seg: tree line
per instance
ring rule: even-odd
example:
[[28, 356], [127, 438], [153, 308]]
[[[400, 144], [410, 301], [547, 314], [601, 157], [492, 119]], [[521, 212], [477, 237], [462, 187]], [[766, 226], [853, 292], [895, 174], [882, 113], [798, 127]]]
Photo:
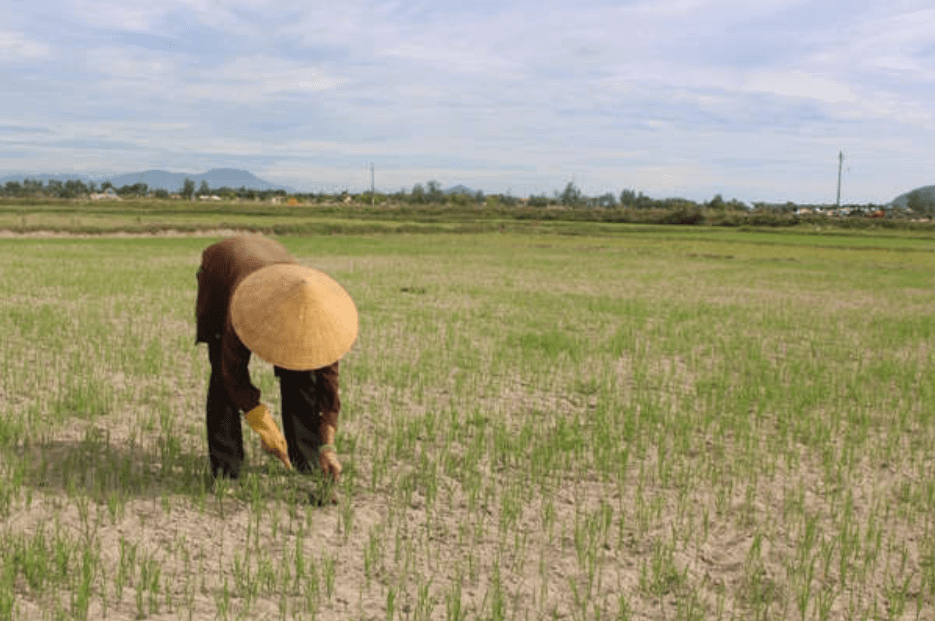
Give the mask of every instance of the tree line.
[[[685, 199], [665, 199], [662, 203], [629, 189], [622, 190], [620, 194], [607, 193], [594, 197], [587, 196], [570, 181], [563, 191], [549, 196], [544, 193], [524, 199], [509, 194], [485, 194], [482, 190], [445, 192], [438, 181], [432, 180], [425, 184], [417, 183], [410, 190], [402, 189], [394, 193], [379, 193], [373, 196], [368, 192], [353, 194], [345, 190], [338, 193], [296, 193], [291, 195], [298, 199], [321, 202], [327, 200], [345, 201], [350, 198], [365, 202], [375, 199], [384, 202], [388, 200], [419, 205], [442, 204], [468, 205], [495, 202], [501, 205], [510, 206], [522, 203], [533, 206], [600, 207], [612, 208], [620, 206], [647, 207], [671, 206], [671, 201], [681, 201]], [[126, 198], [170, 198], [170, 192], [163, 188], [152, 188], [142, 182], [115, 187], [109, 180], [97, 185], [94, 181], [87, 183], [79, 179], [68, 181], [32, 179], [22, 181], [9, 181], [0, 188], [0, 196], [13, 198], [34, 197], [46, 197], [66, 199], [80, 199], [95, 193], [103, 193], [110, 189], [118, 196]], [[198, 188], [192, 179], [186, 177], [182, 185], [174, 194], [184, 199], [214, 195], [228, 199], [265, 200], [275, 196], [286, 197], [285, 190], [259, 190], [242, 186], [238, 188], [223, 187], [213, 188], [204, 179]], [[743, 204], [736, 201], [725, 203], [718, 194], [713, 203], [718, 206], [742, 208]]]
[[[338, 193], [297, 193], [288, 195], [304, 202], [356, 202], [364, 204], [380, 204], [389, 203], [436, 206], [559, 207], [582, 209], [649, 209], [670, 211], [686, 223], [702, 219], [701, 211], [755, 213], [783, 216], [812, 210], [828, 213], [828, 205], [812, 205], [789, 202], [782, 204], [755, 202], [750, 205], [735, 199], [725, 200], [720, 193], [707, 201], [700, 202], [682, 198], [655, 199], [633, 189], [624, 189], [617, 193], [609, 192], [589, 197], [572, 182], [568, 182], [562, 191], [529, 195], [526, 199], [508, 193], [485, 194], [482, 190], [457, 189], [446, 193], [435, 179], [423, 184], [417, 182], [410, 190], [405, 188], [393, 193], [351, 193], [346, 190]], [[109, 180], [97, 185], [94, 181], [87, 183], [79, 179], [65, 181], [28, 179], [11, 181], [0, 187], [0, 196], [11, 198], [42, 197], [65, 199], [81, 199], [110, 190], [122, 198], [145, 198], [168, 199], [174, 195], [190, 201], [200, 196], [218, 196], [223, 199], [261, 201], [288, 196], [284, 190], [221, 187], [213, 188], [203, 179], [197, 189], [195, 181], [186, 177], [181, 187], [173, 194], [163, 188], [150, 188], [143, 182], [115, 187]], [[916, 190], [909, 194], [906, 206], [911, 213], [935, 219], [935, 195]], [[862, 215], [890, 209], [885, 206], [868, 204], [846, 206], [838, 215]]]
[[99, 185], [93, 181], [86, 183], [81, 179], [63, 181], [52, 179], [46, 181], [26, 178], [22, 183], [18, 181], [7, 181], [0, 189], [0, 196], [12, 198], [43, 197], [66, 199], [80, 199], [89, 197], [91, 194], [104, 193], [110, 190], [122, 198], [147, 198], [168, 199], [174, 193], [181, 198], [191, 199], [197, 196], [207, 196], [216, 195], [230, 199], [265, 200], [273, 196], [286, 196], [285, 190], [259, 190], [243, 186], [236, 189], [227, 187], [211, 188], [207, 182], [203, 180], [197, 190], [193, 180], [186, 178], [180, 188], [172, 194], [164, 188], [150, 188], [147, 183], [139, 182], [118, 187], [108, 180], [104, 181]]

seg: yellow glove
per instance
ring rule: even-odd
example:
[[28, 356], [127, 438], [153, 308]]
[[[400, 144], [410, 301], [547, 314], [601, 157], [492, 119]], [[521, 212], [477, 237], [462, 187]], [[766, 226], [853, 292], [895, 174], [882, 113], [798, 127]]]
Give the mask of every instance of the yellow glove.
[[291, 470], [292, 466], [288, 454], [287, 443], [273, 419], [266, 405], [260, 404], [245, 414], [245, 418], [252, 429], [259, 434], [263, 449], [278, 458]]

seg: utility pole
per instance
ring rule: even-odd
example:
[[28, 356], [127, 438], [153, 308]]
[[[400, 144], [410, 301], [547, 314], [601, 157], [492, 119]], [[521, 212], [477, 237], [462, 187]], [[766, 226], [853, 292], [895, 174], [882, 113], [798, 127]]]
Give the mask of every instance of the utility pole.
[[837, 208], [840, 208], [841, 181], [842, 177], [842, 169], [844, 156], [843, 155], [843, 150], [839, 150], [839, 168], [838, 173], [837, 194], [837, 198], [836, 202]]
[[371, 188], [372, 208], [375, 204], [375, 189], [374, 182], [374, 165], [372, 161], [371, 163], [370, 169], [371, 175]]

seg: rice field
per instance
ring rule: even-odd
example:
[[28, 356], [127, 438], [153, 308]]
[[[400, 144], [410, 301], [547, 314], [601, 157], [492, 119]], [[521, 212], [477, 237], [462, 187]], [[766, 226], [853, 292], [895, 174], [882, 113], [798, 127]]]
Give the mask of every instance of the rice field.
[[[342, 411], [337, 444], [344, 471], [335, 506], [314, 503], [322, 482], [283, 470], [245, 425], [246, 463], [241, 480], [213, 482], [208, 473], [204, 408], [209, 367], [205, 347], [194, 345], [195, 275], [202, 251], [216, 236], [4, 237], [0, 245], [0, 619], [384, 619], [388, 620], [623, 619], [682, 620], [935, 619], [935, 236], [922, 234], [772, 232], [620, 226], [585, 235], [517, 233], [335, 235], [279, 238], [301, 262], [328, 272], [349, 290], [360, 311], [360, 338], [342, 363]], [[278, 417], [279, 393], [271, 366], [254, 358], [251, 376]]]

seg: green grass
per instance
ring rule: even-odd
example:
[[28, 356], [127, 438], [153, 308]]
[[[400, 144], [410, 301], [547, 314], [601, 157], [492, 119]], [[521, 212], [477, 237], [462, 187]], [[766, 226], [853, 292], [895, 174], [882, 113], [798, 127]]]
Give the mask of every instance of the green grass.
[[[208, 372], [206, 351], [194, 345], [195, 272], [209, 237], [0, 238], [0, 399], [0, 619], [122, 618], [639, 619], [928, 619], [935, 615], [935, 467], [933, 459], [935, 240], [918, 232], [749, 231], [705, 228], [619, 226], [571, 232], [290, 236], [279, 238], [301, 261], [330, 273], [350, 291], [360, 309], [360, 339], [342, 363], [342, 417], [337, 441], [344, 469], [337, 506], [319, 507], [308, 499], [319, 482], [281, 471], [245, 426], [247, 462], [241, 481], [213, 483], [207, 473], [203, 406]], [[253, 378], [276, 413], [279, 391], [270, 366], [254, 360]]]

